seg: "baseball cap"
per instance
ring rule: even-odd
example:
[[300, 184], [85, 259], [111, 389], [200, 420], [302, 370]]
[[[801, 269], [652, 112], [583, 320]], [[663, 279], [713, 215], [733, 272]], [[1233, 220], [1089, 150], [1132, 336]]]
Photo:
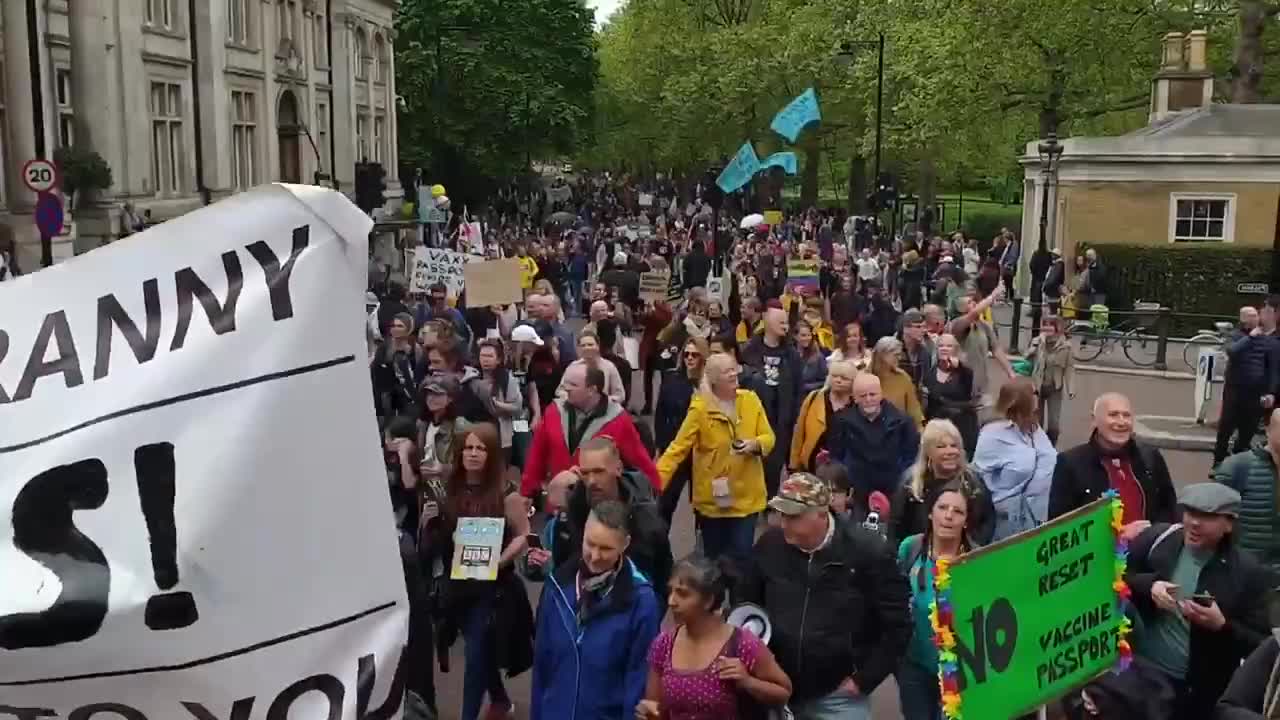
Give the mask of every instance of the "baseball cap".
[[782, 483], [777, 494], [769, 503], [769, 508], [785, 515], [798, 515], [817, 510], [824, 510], [830, 505], [831, 491], [824, 482], [815, 475], [805, 472], [790, 474]]
[[458, 384], [456, 380], [446, 375], [434, 375], [424, 381], [423, 388], [424, 393], [429, 394], [453, 396], [457, 392]]
[[517, 342], [525, 342], [530, 343], [536, 346], [541, 346], [545, 343], [533, 327], [527, 324], [520, 324], [512, 330], [511, 339]]

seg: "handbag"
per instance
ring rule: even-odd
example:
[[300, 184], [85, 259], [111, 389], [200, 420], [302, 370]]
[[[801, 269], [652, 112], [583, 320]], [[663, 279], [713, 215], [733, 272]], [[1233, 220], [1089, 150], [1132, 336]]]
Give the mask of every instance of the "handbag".
[[[739, 690], [736, 692], [737, 720], [794, 720], [794, 716], [786, 705], [778, 707], [770, 706], [761, 703], [748, 693]], [[728, 645], [726, 657], [733, 658], [740, 658], [741, 634], [747, 631], [735, 626]]]

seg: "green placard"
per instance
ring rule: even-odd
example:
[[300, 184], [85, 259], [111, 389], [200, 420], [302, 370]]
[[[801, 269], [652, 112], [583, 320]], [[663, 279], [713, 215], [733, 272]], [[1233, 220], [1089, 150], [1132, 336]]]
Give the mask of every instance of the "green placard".
[[[935, 628], [951, 628], [954, 645], [940, 654], [945, 707], [949, 717], [982, 720], [1003, 720], [1028, 713], [1117, 665], [1130, 649], [1120, 641], [1126, 628], [1117, 582], [1125, 567], [1112, 521], [1120, 502], [1107, 497], [1038, 528], [959, 558], [938, 571], [939, 600]], [[943, 631], [940, 638], [944, 649], [949, 639]]]

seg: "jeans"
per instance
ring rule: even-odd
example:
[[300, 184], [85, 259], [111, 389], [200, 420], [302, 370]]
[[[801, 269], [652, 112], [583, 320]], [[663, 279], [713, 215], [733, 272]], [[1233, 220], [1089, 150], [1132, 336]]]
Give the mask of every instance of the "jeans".
[[701, 517], [699, 523], [703, 552], [708, 559], [715, 560], [724, 554], [740, 563], [745, 563], [751, 557], [757, 516], [753, 514], [743, 517]]
[[465, 657], [463, 699], [460, 720], [477, 720], [487, 691], [491, 704], [504, 707], [511, 705], [501, 677], [494, 648], [497, 639], [492, 632], [493, 607], [491, 598], [479, 602], [468, 611], [464, 619], [463, 634], [465, 641]]
[[939, 683], [936, 669], [930, 670], [908, 659], [903, 659], [895, 675], [899, 691], [901, 712], [904, 720], [942, 720], [941, 703]]
[[791, 705], [790, 707], [796, 720], [871, 720], [871, 711], [869, 699], [863, 696], [853, 697], [838, 689], [826, 696]]

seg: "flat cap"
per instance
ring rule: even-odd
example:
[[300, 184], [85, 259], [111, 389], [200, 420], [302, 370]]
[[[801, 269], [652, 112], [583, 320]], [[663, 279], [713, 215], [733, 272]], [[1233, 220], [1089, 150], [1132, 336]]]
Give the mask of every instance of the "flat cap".
[[1197, 512], [1237, 517], [1241, 503], [1241, 495], [1235, 490], [1218, 482], [1202, 482], [1189, 485], [1182, 488], [1179, 494], [1179, 504], [1185, 508]]

